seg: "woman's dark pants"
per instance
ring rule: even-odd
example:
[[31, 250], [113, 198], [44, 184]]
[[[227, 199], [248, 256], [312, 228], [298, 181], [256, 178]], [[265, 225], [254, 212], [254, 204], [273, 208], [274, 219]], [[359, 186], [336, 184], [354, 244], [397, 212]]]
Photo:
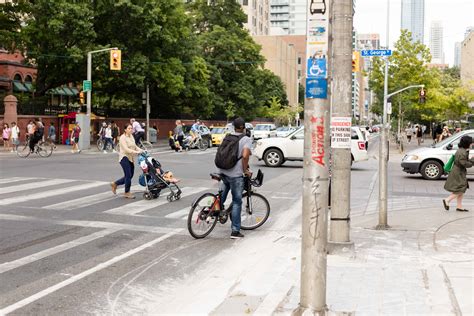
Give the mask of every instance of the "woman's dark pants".
[[126, 193], [130, 192], [131, 182], [134, 172], [134, 165], [132, 162], [131, 163], [127, 157], [123, 157], [121, 161], [120, 160], [120, 165], [122, 166], [124, 173], [124, 177], [123, 177], [116, 181], [115, 182], [116, 185], [121, 185], [125, 184], [125, 193]]

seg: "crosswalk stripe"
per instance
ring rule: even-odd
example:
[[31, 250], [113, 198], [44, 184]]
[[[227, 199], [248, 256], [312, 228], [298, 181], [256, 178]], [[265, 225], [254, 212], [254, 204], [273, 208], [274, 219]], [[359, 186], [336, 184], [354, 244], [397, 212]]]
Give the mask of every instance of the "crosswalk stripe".
[[0, 315], [11, 313], [54, 292], [64, 287], [74, 283], [94, 273], [102, 270], [145, 249], [153, 246], [158, 243], [179, 233], [182, 229], [176, 229], [171, 232], [157, 238], [151, 241], [132, 249], [107, 261], [101, 263], [91, 268], [43, 290], [28, 297], [13, 304], [0, 309]]
[[[41, 207], [44, 209], [61, 210], [72, 210], [88, 206], [102, 202], [108, 201], [116, 198], [117, 196], [112, 193], [111, 191], [107, 191], [93, 195], [89, 195], [84, 197], [79, 198], [58, 203], [45, 206]], [[136, 185], [131, 187], [131, 190], [137, 190], [144, 187]]]
[[105, 185], [105, 182], [95, 182], [91, 183], [87, 183], [85, 184], [72, 186], [64, 188], [46, 191], [33, 194], [27, 194], [10, 198], [0, 199], [0, 205], [8, 205], [23, 202], [40, 199], [46, 198], [48, 197], [60, 195], [77, 191], [84, 190], [96, 187]]
[[0, 179], [0, 184], [9, 183], [13, 182], [24, 181], [36, 179], [40, 179], [39, 178], [23, 177], [10, 177], [12, 178], [8, 178]]
[[88, 243], [92, 241], [112, 234], [118, 231], [118, 229], [111, 228], [102, 230], [89, 235], [85, 236], [79, 238], [39, 252], [33, 254], [13, 261], [0, 264], [0, 274], [39, 260], [56, 254], [80, 245]]
[[30, 182], [25, 184], [17, 185], [6, 187], [0, 188], [0, 194], [5, 194], [15, 192], [28, 190], [46, 187], [49, 186], [73, 182], [76, 180], [58, 179], [50, 179], [52, 180]]
[[[169, 203], [166, 199], [166, 195], [163, 194], [160, 199], [151, 201], [145, 200], [134, 202], [112, 209], [106, 211], [103, 213], [122, 215], [134, 215], [159, 206]], [[202, 191], [208, 189], [203, 187], [187, 187], [182, 189], [181, 197], [185, 197]]]
[[187, 207], [180, 210], [166, 215], [165, 218], [174, 218], [172, 219], [180, 218], [189, 213], [190, 209], [190, 207]]

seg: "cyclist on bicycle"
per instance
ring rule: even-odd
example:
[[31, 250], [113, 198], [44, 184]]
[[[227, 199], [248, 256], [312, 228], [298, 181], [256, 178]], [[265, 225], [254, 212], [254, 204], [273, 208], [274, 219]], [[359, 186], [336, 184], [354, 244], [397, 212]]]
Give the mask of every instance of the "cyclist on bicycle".
[[193, 141], [197, 138], [200, 133], [200, 131], [199, 126], [201, 125], [201, 121], [198, 119], [196, 119], [194, 124], [191, 127], [190, 133], [192, 137], [192, 141]]
[[[235, 165], [229, 169], [218, 169], [225, 187], [222, 196], [222, 205], [223, 205], [230, 190], [232, 193], [232, 227], [231, 225], [232, 231], [230, 238], [235, 239], [243, 238], [245, 236], [240, 233], [242, 200], [242, 195], [244, 188], [244, 177], [251, 177], [251, 172], [249, 168], [249, 159], [251, 152], [252, 140], [245, 134], [245, 122], [243, 118], [239, 117], [233, 121], [235, 131], [227, 136], [230, 146], [238, 146], [238, 159]], [[225, 139], [224, 140], [222, 146], [224, 145]], [[216, 159], [219, 154], [218, 152]]]
[[133, 136], [137, 145], [139, 145], [140, 141], [143, 140], [144, 140], [144, 130], [140, 123], [133, 118], [131, 118], [130, 123], [132, 124]]
[[42, 139], [44, 132], [44, 125], [37, 119], [35, 119], [35, 121], [31, 126], [31, 130], [32, 134], [30, 134], [29, 142], [29, 146], [31, 153], [32, 151], [33, 154], [35, 145]]

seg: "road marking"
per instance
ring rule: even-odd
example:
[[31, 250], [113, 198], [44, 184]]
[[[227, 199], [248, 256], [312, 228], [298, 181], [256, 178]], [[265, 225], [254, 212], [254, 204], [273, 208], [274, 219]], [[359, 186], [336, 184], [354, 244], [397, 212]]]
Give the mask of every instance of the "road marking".
[[172, 219], [182, 218], [183, 216], [188, 214], [190, 210], [190, 207], [187, 207], [180, 210], [169, 214], [164, 217], [167, 218], [174, 218]]
[[[76, 209], [111, 200], [117, 198], [118, 195], [114, 195], [111, 191], [106, 191], [108, 192], [103, 192], [98, 194], [92, 195], [87, 196], [79, 198], [58, 203], [45, 206], [41, 207], [44, 209], [61, 210], [72, 210]], [[136, 185], [131, 187], [131, 190], [137, 190], [143, 187]]]
[[130, 250], [105, 262], [100, 263], [94, 267], [69, 278], [59, 283], [45, 289], [20, 301], [19, 301], [0, 310], [0, 315], [7, 314], [15, 311], [48, 295], [64, 287], [74, 283], [92, 274], [102, 270], [112, 265], [137, 253], [175, 235], [183, 229], [175, 229], [175, 230], [133, 249]]
[[53, 179], [49, 180], [43, 181], [36, 182], [38, 181], [31, 182], [24, 184], [5, 187], [0, 188], [0, 194], [5, 194], [15, 192], [28, 190], [45, 187], [50, 186], [68, 183], [73, 182], [76, 180], [58, 179]]
[[126, 230], [143, 232], [159, 234], [164, 234], [174, 230], [174, 228], [153, 226], [141, 225], [126, 224], [110, 222], [100, 221], [91, 221], [69, 220], [64, 221], [58, 220], [46, 219], [35, 217], [17, 215], [9, 214], [0, 214], [0, 220], [23, 221], [43, 222], [54, 225], [75, 226], [91, 228], [113, 229], [122, 230]]
[[85, 236], [79, 238], [62, 244], [33, 254], [13, 261], [0, 264], [0, 274], [44, 258], [61, 252], [72, 248], [89, 242], [103, 237], [109, 235], [118, 231], [118, 229], [107, 229]]
[[17, 177], [11, 177], [13, 178], [8, 178], [0, 179], [0, 184], [9, 183], [11, 182], [24, 181], [36, 179], [42, 179], [40, 178], [35, 178]]
[[87, 189], [105, 185], [105, 182], [94, 182], [92, 183], [88, 183], [80, 185], [77, 185], [65, 188], [51, 190], [33, 194], [27, 194], [11, 198], [1, 199], [0, 201], [0, 205], [8, 205], [16, 203], [28, 201], [50, 197]]
[[[116, 208], [105, 211], [104, 213], [120, 215], [134, 215], [159, 206], [169, 203], [166, 199], [165, 193], [163, 194], [160, 199], [156, 200], [143, 200], [135, 202], [130, 203]], [[202, 191], [207, 190], [207, 188], [201, 187], [187, 187], [182, 189], [181, 197], [184, 197], [192, 195]]]

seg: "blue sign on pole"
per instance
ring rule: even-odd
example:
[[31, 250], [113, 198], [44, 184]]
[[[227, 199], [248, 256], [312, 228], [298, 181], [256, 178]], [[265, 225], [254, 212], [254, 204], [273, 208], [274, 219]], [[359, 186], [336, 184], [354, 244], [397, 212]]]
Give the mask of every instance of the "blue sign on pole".
[[309, 58], [307, 61], [307, 78], [327, 78], [327, 65], [326, 58]]
[[327, 79], [313, 78], [306, 78], [306, 98], [314, 98], [327, 99], [327, 85], [328, 87]]
[[364, 57], [371, 57], [378, 56], [376, 57], [387, 56], [391, 56], [392, 54], [392, 50], [387, 49], [385, 50], [363, 50], [361, 51], [361, 55]]

